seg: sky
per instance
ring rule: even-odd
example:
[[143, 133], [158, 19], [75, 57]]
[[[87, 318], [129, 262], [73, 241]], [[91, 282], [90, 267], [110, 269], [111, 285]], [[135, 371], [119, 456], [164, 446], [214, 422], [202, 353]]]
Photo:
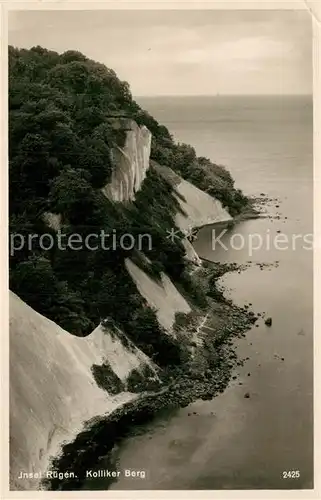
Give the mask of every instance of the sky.
[[51, 11], [29, 11], [9, 12], [9, 44], [22, 48], [28, 48], [38, 45], [61, 53], [66, 50], [77, 50], [115, 70], [120, 79], [128, 81], [134, 96], [176, 95], [253, 94], [312, 94], [312, 26], [310, 14], [306, 11], [276, 11], [252, 10], [248, 11], [216, 10], [169, 10], [157, 11], [153, 10]]

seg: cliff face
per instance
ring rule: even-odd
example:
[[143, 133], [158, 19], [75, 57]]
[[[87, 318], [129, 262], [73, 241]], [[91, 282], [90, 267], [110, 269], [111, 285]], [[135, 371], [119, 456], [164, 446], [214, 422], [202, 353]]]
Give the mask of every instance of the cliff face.
[[82, 429], [85, 421], [95, 416], [112, 412], [115, 408], [136, 396], [128, 392], [112, 395], [98, 387], [92, 375], [91, 368], [94, 363], [100, 365], [107, 360], [113, 371], [124, 383], [132, 369], [139, 369], [147, 363], [153, 369], [152, 365], [144, 354], [134, 347], [130, 350], [124, 347], [120, 340], [103, 331], [100, 326], [86, 338], [80, 338], [71, 335], [56, 324], [35, 311], [14, 294], [10, 292], [10, 480], [11, 488], [16, 490], [37, 489], [38, 479], [18, 479], [20, 471], [31, 472], [45, 471], [49, 463], [49, 457], [57, 454], [63, 441], [71, 441]]
[[[49, 464], [50, 457], [58, 454], [63, 442], [72, 440], [82, 429], [85, 422], [92, 417], [112, 412], [115, 408], [136, 396], [128, 392], [113, 395], [99, 388], [92, 374], [92, 365], [101, 365], [107, 361], [113, 371], [125, 384], [132, 369], [141, 369], [147, 364], [155, 370], [149, 359], [134, 346], [127, 349], [117, 337], [105, 331], [99, 325], [88, 337], [82, 338], [73, 336], [48, 319], [36, 312], [11, 292], [10, 297], [10, 391], [11, 489], [36, 489], [39, 481], [35, 479], [17, 479], [20, 471], [30, 472], [45, 471]], [[149, 164], [151, 135], [146, 127], [140, 127], [131, 120], [124, 147], [115, 149], [112, 156], [116, 165], [110, 182], [102, 191], [113, 201], [123, 202], [133, 200], [145, 177]], [[160, 324], [172, 335], [176, 312], [189, 313], [192, 309], [167, 276], [163, 273], [160, 282], [156, 282], [127, 258], [125, 265], [140, 293], [155, 310]], [[186, 200], [178, 199], [185, 214], [177, 213], [176, 223], [183, 230], [209, 223], [227, 221], [232, 218], [219, 202], [175, 174], [175, 189]], [[185, 238], [186, 257], [197, 265], [202, 263], [189, 241]], [[47, 213], [44, 218], [48, 225], [57, 230], [61, 226], [60, 215]], [[168, 175], [170, 168], [162, 173]]]
[[142, 183], [146, 176], [146, 173], [149, 167], [149, 161], [151, 145], [151, 133], [145, 126], [139, 127], [134, 121], [130, 120], [127, 124], [128, 129], [126, 133], [126, 140], [123, 148], [117, 147], [112, 152], [113, 162], [116, 167], [113, 171], [110, 183], [106, 185], [103, 189], [104, 194], [112, 200], [121, 202], [133, 200]]
[[[177, 212], [175, 220], [176, 225], [183, 231], [190, 232], [193, 228], [197, 228], [207, 224], [212, 224], [226, 222], [233, 220], [231, 216], [223, 206], [221, 202], [182, 178], [171, 169], [169, 167], [155, 163], [154, 166], [159, 174], [172, 184], [173, 187], [178, 194], [177, 199], [184, 213]], [[199, 259], [193, 247], [187, 239], [184, 244], [188, 258], [196, 263], [199, 263]]]
[[[50, 456], [56, 456], [59, 452], [63, 442], [72, 440], [83, 428], [84, 423], [92, 417], [109, 413], [136, 396], [132, 393], [124, 392], [113, 395], [99, 388], [92, 374], [92, 365], [101, 365], [107, 361], [112, 370], [124, 383], [133, 369], [141, 370], [147, 364], [156, 373], [156, 369], [148, 357], [132, 344], [130, 348], [126, 348], [117, 336], [99, 326], [87, 337], [75, 337], [31, 308], [16, 295], [10, 291], [10, 478], [11, 490], [23, 490], [38, 489], [39, 479], [18, 479], [20, 471], [29, 472], [45, 471], [49, 464]], [[141, 294], [156, 311], [160, 324], [171, 334], [176, 312], [189, 313], [191, 308], [167, 276], [163, 273], [161, 282], [157, 283], [127, 258], [126, 267]]]
[[[149, 168], [152, 135], [145, 126], [139, 127], [134, 120], [122, 121], [122, 126], [127, 128], [125, 143], [123, 148], [118, 147], [113, 150], [113, 158], [114, 168], [110, 182], [101, 190], [111, 201], [124, 202], [134, 200], [136, 194], [139, 190]], [[188, 231], [192, 228], [219, 222], [226, 222], [232, 219], [229, 213], [222, 206], [221, 202], [210, 196], [176, 174], [168, 167], [157, 165], [157, 169], [160, 174], [173, 184], [178, 193], [182, 195], [185, 200], [177, 198], [186, 216], [178, 212], [175, 221], [178, 227], [184, 231]], [[186, 259], [197, 265], [201, 265], [201, 261], [190, 242], [186, 238], [183, 242], [186, 252]], [[58, 230], [61, 226], [61, 215], [48, 213], [44, 213], [44, 221], [53, 229]]]
[[185, 201], [178, 198], [181, 207], [186, 215], [184, 215], [178, 212], [176, 216], [176, 224], [183, 230], [188, 230], [194, 227], [200, 227], [207, 224], [211, 224], [231, 221], [233, 219], [224, 207], [223, 209], [221, 202], [217, 200], [187, 181], [181, 179], [181, 182], [175, 186], [178, 193], [184, 197]]

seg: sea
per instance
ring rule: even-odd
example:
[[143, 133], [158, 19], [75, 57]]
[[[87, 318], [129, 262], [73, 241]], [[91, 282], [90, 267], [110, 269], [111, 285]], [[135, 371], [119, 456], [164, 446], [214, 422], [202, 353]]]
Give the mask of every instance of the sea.
[[[239, 305], [250, 304], [253, 310], [272, 318], [272, 327], [265, 326], [263, 318], [237, 344], [238, 355], [246, 360], [243, 367], [239, 367], [226, 390], [211, 401], [198, 401], [151, 424], [143, 435], [130, 438], [121, 445], [118, 453], [119, 469], [143, 470], [145, 478], [121, 476], [110, 489], [124, 490], [128, 489], [165, 490], [305, 489], [313, 487], [313, 254], [311, 240], [313, 229], [313, 101], [311, 96], [220, 96], [204, 97], [159, 97], [137, 98], [137, 102], [169, 130], [177, 141], [192, 144], [198, 154], [226, 167], [235, 179], [235, 186], [248, 195], [267, 199], [261, 208], [265, 217], [241, 222], [220, 238], [225, 244], [213, 244], [213, 226], [207, 226], [200, 231], [194, 245], [199, 255], [208, 260], [246, 264], [244, 272], [225, 274], [220, 284], [226, 295]], [[276, 236], [284, 242], [276, 244]]]

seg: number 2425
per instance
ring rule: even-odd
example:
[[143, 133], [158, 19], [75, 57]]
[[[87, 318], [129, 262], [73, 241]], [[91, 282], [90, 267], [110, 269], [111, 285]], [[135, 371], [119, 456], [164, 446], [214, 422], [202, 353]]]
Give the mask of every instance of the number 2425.
[[290, 470], [288, 471], [283, 471], [282, 474], [283, 479], [292, 479], [299, 478], [300, 476], [300, 471], [298, 470]]

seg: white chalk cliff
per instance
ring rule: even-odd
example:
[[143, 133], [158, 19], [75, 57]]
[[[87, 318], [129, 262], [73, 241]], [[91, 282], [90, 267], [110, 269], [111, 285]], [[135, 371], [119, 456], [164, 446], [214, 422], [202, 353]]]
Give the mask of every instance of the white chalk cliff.
[[145, 126], [139, 127], [134, 120], [130, 120], [128, 125], [130, 128], [126, 133], [126, 138], [124, 148], [115, 147], [112, 152], [112, 156], [113, 164], [117, 167], [112, 171], [111, 181], [103, 188], [103, 192], [112, 200], [121, 202], [133, 200], [142, 183], [146, 176], [146, 173], [149, 167], [149, 162], [151, 146], [151, 133]]
[[[113, 162], [116, 167], [113, 171], [111, 180], [103, 189], [104, 194], [110, 199], [114, 201], [122, 202], [134, 200], [135, 194], [140, 188], [145, 178], [150, 165], [150, 160], [151, 142], [152, 136], [149, 130], [145, 126], [139, 127], [134, 120], [128, 120], [125, 144], [123, 148], [117, 147], [112, 151]], [[175, 222], [180, 229], [188, 231], [194, 227], [200, 227], [207, 224], [230, 221], [231, 217], [227, 211], [222, 206], [221, 202], [215, 199], [189, 182], [183, 179], [173, 172], [170, 168], [164, 167], [160, 167], [162, 174], [168, 178], [175, 178], [175, 187], [180, 194], [185, 198], [186, 202], [179, 199], [182, 208], [187, 216], [178, 213]], [[202, 264], [191, 243], [187, 239], [183, 242], [186, 250], [186, 258], [197, 265]]]
[[139, 349], [129, 350], [119, 340], [104, 332], [100, 326], [85, 338], [75, 337], [64, 330], [55, 323], [36, 312], [10, 291], [10, 488], [16, 490], [38, 489], [39, 479], [18, 479], [19, 472], [44, 472], [48, 466], [50, 456], [57, 455], [63, 442], [72, 440], [82, 429], [85, 421], [95, 416], [107, 414], [137, 396], [127, 391], [114, 396], [98, 387], [91, 372], [92, 364], [101, 365], [105, 360], [124, 383], [132, 369], [139, 369], [147, 363], [154, 369], [148, 358]]
[[222, 205], [220, 201], [215, 199], [214, 198], [187, 181], [181, 178], [181, 182], [175, 186], [177, 192], [185, 198], [185, 201], [177, 198], [186, 216], [179, 212], [177, 213], [175, 222], [180, 229], [188, 231], [195, 227], [200, 227], [209, 224], [227, 222], [233, 219], [232, 218], [226, 209]]
[[169, 277], [165, 274], [161, 272], [161, 282], [158, 283], [151, 278], [129, 259], [126, 259], [126, 267], [137, 287], [141, 295], [146, 299], [148, 303], [156, 312], [159, 323], [167, 330], [171, 332], [175, 319], [175, 313], [180, 312], [187, 314], [192, 310], [189, 305], [173, 284]]

